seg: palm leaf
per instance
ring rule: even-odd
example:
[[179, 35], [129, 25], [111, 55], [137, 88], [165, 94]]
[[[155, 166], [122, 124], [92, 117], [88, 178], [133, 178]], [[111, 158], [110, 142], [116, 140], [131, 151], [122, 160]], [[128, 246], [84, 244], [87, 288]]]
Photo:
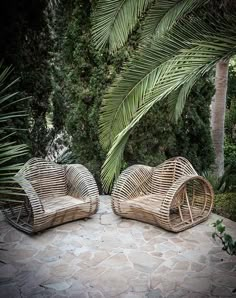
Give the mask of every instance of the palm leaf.
[[[28, 153], [27, 146], [25, 145], [14, 145], [10, 144], [5, 144], [1, 145], [0, 150], [0, 193], [3, 194], [8, 195], [8, 200], [9, 198], [9, 194], [13, 195], [14, 194], [15, 196], [16, 192], [15, 187], [12, 187], [11, 184], [12, 182], [16, 183], [12, 179], [16, 172], [21, 168], [22, 164], [18, 163], [13, 163], [12, 165], [12, 160], [14, 161], [15, 159]], [[3, 199], [2, 195], [1, 197], [1, 201]]]
[[188, 14], [193, 12], [193, 10], [209, 2], [209, 0], [159, 0], [154, 3], [152, 7], [148, 10], [142, 32], [142, 40], [149, 39], [154, 37], [157, 38], [161, 36], [167, 32], [180, 20]]
[[[8, 89], [19, 81], [19, 78], [17, 78], [11, 82], [3, 88], [0, 91], [0, 95], [6, 92]], [[3, 79], [2, 77], [2, 82], [0, 84], [0, 86], [1, 88], [4, 82], [8, 77], [12, 71], [12, 69], [10, 68], [8, 68], [8, 73], [7, 71], [6, 76], [5, 74]], [[0, 65], [0, 69], [2, 67], [1, 63]], [[0, 75], [0, 80], [1, 80], [1, 76]]]
[[[7, 139], [15, 133], [12, 133], [8, 135], [0, 135], [0, 185], [1, 200], [3, 200], [3, 195], [7, 195], [7, 199], [8, 200], [12, 199], [8, 197], [10, 195], [16, 194], [18, 189], [11, 185], [13, 182], [13, 175], [21, 168], [21, 164], [14, 162], [15, 160], [24, 155], [28, 152], [27, 146], [23, 144], [19, 145], [14, 142], [7, 142]], [[19, 93], [17, 92], [5, 94], [13, 84], [14, 84], [19, 80], [15, 80], [8, 84], [7, 83], [7, 79], [11, 72], [11, 68], [9, 67], [7, 68], [1, 69], [0, 74], [0, 123], [4, 123], [7, 121], [17, 117], [21, 117], [26, 115], [24, 111], [3, 112], [5, 111], [3, 110], [8, 108], [12, 105], [15, 105], [21, 101], [29, 98], [15, 99], [15, 96]], [[4, 129], [0, 129], [0, 134], [2, 134], [9, 127], [5, 126]], [[2, 66], [0, 63], [0, 69]]]
[[[15, 105], [15, 104], [25, 100], [30, 99], [30, 97], [25, 97], [18, 99], [6, 104], [6, 105], [1, 107], [1, 110], [3, 110], [9, 107], [10, 106]], [[0, 104], [4, 104], [2, 103], [8, 100], [13, 97], [14, 97], [18, 94], [20, 93], [18, 92], [5, 96], [2, 96], [0, 99]]]
[[[168, 37], [162, 37], [157, 40], [159, 41], [153, 41], [151, 45], [142, 50], [137, 57], [132, 60], [129, 67], [123, 72], [121, 77], [117, 79], [105, 95], [102, 103], [99, 124], [100, 122], [100, 140], [103, 147], [105, 149], [109, 148], [114, 139], [129, 123], [137, 109], [141, 105], [145, 95], [153, 89], [160, 74], [159, 70], [162, 64], [175, 56], [181, 49], [191, 47], [190, 41], [195, 38], [203, 38], [201, 32], [206, 33], [213, 29], [199, 20], [196, 17], [188, 27], [188, 29], [180, 22], [169, 32]], [[205, 38], [207, 41], [207, 36]]]
[[6, 80], [9, 76], [12, 71], [12, 67], [6, 67], [3, 69], [2, 70], [3, 62], [0, 62], [0, 66], [1, 70], [0, 75], [0, 87], [1, 89], [0, 94], [2, 93], [2, 89], [3, 90], [6, 88], [8, 87], [1, 88], [4, 86]]
[[178, 55], [162, 64], [156, 74], [155, 82], [152, 89], [145, 93], [142, 101], [136, 109], [133, 109], [129, 117], [129, 124], [125, 123], [125, 128], [117, 135], [110, 150], [109, 151], [105, 162], [103, 166], [101, 174], [105, 190], [109, 190], [114, 180], [118, 176], [126, 142], [132, 129], [138, 122], [149, 110], [156, 102], [164, 98], [187, 82], [194, 80], [194, 77], [209, 71], [215, 64], [218, 60], [231, 56], [236, 53], [236, 38], [230, 30], [229, 32], [223, 32], [217, 35], [215, 31], [214, 34], [205, 35], [203, 40], [195, 41], [191, 42], [192, 48], [184, 50]]
[[95, 45], [98, 49], [102, 49], [107, 43], [110, 51], [114, 51], [123, 46], [127, 40], [130, 32], [132, 31], [137, 23], [138, 19], [148, 6], [154, 0], [104, 0], [99, 0], [94, 14], [92, 20], [93, 25], [92, 36]]
[[49, 0], [48, 3], [49, 7], [52, 9], [56, 8], [59, 4], [60, 2], [60, 0]]
[[188, 81], [179, 88], [180, 89], [176, 91], [170, 94], [170, 95], [168, 98], [168, 102], [170, 110], [170, 120], [177, 122], [182, 113], [187, 99], [192, 88], [200, 77], [201, 77], [201, 73], [198, 73], [198, 75], [194, 76]]
[[24, 112], [26, 111], [16, 111], [18, 112], [13, 112], [5, 113], [4, 115], [0, 115], [0, 122], [4, 122], [9, 120], [10, 119], [21, 117], [28, 115]]

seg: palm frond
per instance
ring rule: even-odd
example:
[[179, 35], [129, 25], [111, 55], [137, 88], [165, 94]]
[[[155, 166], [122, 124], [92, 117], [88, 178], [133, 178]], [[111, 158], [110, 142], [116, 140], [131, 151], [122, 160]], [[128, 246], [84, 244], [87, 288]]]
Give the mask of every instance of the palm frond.
[[60, 1], [61, 0], [49, 0], [48, 3], [49, 7], [52, 9], [56, 8], [55, 7], [59, 5]]
[[[0, 95], [6, 92], [8, 89], [19, 81], [19, 78], [16, 78], [16, 79], [12, 81], [0, 90]], [[1, 80], [1, 76], [0, 78], [1, 84], [0, 82], [0, 87], [2, 87], [3, 82], [4, 84], [5, 78], [6, 80], [12, 71], [12, 68], [9, 67], [8, 69], [9, 69], [2, 81]], [[0, 63], [0, 68], [2, 67]]]
[[6, 80], [9, 76], [12, 71], [12, 67], [10, 66], [11, 67], [6, 67], [3, 69], [2, 70], [3, 64], [2, 60], [0, 63], [0, 68], [2, 69], [0, 73], [0, 89], [1, 87], [0, 95], [3, 89], [4, 90], [6, 88], [8, 87], [3, 87], [5, 83]]
[[93, 26], [92, 33], [92, 37], [94, 42], [97, 49], [102, 49], [107, 43], [110, 51], [114, 51], [123, 46], [127, 40], [130, 32], [132, 31], [137, 23], [138, 19], [141, 15], [146, 9], [149, 4], [153, 2], [153, 0], [105, 0], [99, 0], [95, 12], [92, 19]]
[[[3, 199], [3, 195], [16, 194], [16, 188], [10, 185], [13, 181], [13, 175], [21, 168], [21, 164], [15, 162], [18, 158], [28, 153], [27, 146], [23, 144], [19, 145], [14, 142], [7, 142], [7, 140], [13, 133], [6, 135], [2, 133], [8, 128], [6, 125], [0, 131], [0, 186], [1, 200]], [[26, 115], [25, 111], [16, 111], [10, 112], [5, 109], [9, 108], [11, 105], [15, 105], [19, 102], [28, 98], [15, 99], [15, 96], [19, 93], [17, 92], [6, 94], [10, 87], [17, 82], [17, 79], [7, 84], [7, 79], [11, 72], [11, 68], [7, 68], [1, 69], [3, 64], [0, 64], [0, 102], [0, 123], [5, 123], [10, 120], [17, 117], [21, 117]], [[8, 196], [7, 200], [11, 199]]]
[[190, 41], [195, 38], [198, 39], [203, 38], [201, 32], [207, 32], [213, 29], [207, 25], [203, 24], [197, 17], [187, 28], [180, 23], [175, 26], [170, 32], [169, 37], [163, 37], [154, 42], [148, 47], [142, 50], [137, 57], [132, 60], [128, 68], [123, 72], [121, 77], [116, 80], [106, 94], [102, 103], [99, 123], [100, 125], [100, 140], [103, 147], [105, 149], [109, 148], [115, 137], [128, 125], [134, 114], [142, 103], [145, 95], [151, 90], [153, 89], [160, 75], [160, 69], [161, 65], [176, 55], [181, 49], [191, 47]]
[[195, 9], [209, 2], [209, 0], [157, 0], [153, 5], [148, 11], [146, 16], [145, 21], [142, 32], [142, 37], [140, 38], [144, 40], [147, 39], [152, 39], [153, 37], [158, 38], [167, 32], [180, 20]]
[[18, 112], [13, 112], [5, 113], [4, 115], [0, 115], [0, 122], [4, 122], [9, 120], [10, 119], [21, 117], [28, 115], [24, 112], [26, 111], [16, 111]]
[[198, 75], [194, 75], [191, 79], [184, 84], [176, 91], [171, 94], [170, 93], [170, 97], [168, 97], [168, 103], [170, 110], [170, 120], [177, 122], [182, 113], [187, 99], [192, 88], [200, 77], [201, 77], [201, 73], [198, 73]]
[[[0, 193], [7, 195], [12, 194], [16, 194], [16, 190], [11, 185], [11, 183], [16, 182], [12, 180], [15, 173], [21, 168], [22, 164], [18, 163], [14, 163], [14, 160], [19, 159], [19, 157], [27, 154], [28, 153], [28, 149], [26, 145], [13, 145], [12, 143], [8, 143], [6, 144], [2, 144], [0, 150]], [[9, 195], [7, 199], [11, 199], [9, 197]], [[2, 201], [3, 197], [1, 197]], [[12, 163], [13, 160], [13, 165]]]
[[[156, 102], [168, 96], [172, 92], [176, 90], [186, 83], [194, 79], [194, 77], [207, 72], [214, 66], [216, 62], [223, 58], [229, 57], [236, 53], [236, 36], [231, 34], [233, 32], [221, 32], [221, 34], [217, 34], [214, 31], [214, 35], [206, 35], [200, 40], [191, 42], [192, 47], [184, 50], [176, 56], [162, 64], [155, 75], [154, 83], [152, 89], [149, 89], [143, 96], [143, 98], [139, 105], [129, 111], [130, 115], [123, 117], [129, 119], [129, 124], [125, 123], [124, 129], [118, 134], [113, 142], [112, 146], [107, 155], [106, 161], [103, 166], [101, 174], [105, 190], [109, 190], [114, 179], [118, 176], [126, 142], [132, 129], [137, 123], [149, 110]], [[220, 39], [223, 42], [219, 42]]]
[[[29, 97], [24, 97], [17, 100], [15, 100], [12, 102], [8, 103], [4, 106], [1, 107], [1, 110], [3, 110], [13, 105], [15, 105], [15, 104], [20, 102], [31, 98], [32, 97], [27, 96]], [[19, 94], [19, 92], [15, 92], [15, 93], [0, 97], [0, 104], [2, 104], [6, 101], [13, 97], [14, 97]]]
[[143, 27], [141, 38], [142, 39], [150, 39], [154, 37], [152, 36], [156, 33], [158, 25], [165, 16], [169, 10], [176, 6], [177, 3], [181, 1], [182, 0], [163, 0], [165, 1], [159, 0], [161, 1], [155, 1], [149, 10], [148, 10]]

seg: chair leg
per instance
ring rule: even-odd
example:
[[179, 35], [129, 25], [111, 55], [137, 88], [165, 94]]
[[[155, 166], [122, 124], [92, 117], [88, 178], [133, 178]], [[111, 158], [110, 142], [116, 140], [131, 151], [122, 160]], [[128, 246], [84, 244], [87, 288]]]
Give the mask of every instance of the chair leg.
[[194, 206], [195, 198], [195, 189], [194, 185], [195, 186], [193, 181], [192, 192], [192, 199], [193, 197], [192, 202], [192, 208]]
[[192, 223], [194, 222], [193, 219], [191, 208], [189, 201], [188, 194], [187, 195], [187, 191], [185, 188], [185, 195], [188, 207], [189, 211], [189, 213]]
[[184, 222], [184, 220], [181, 208], [182, 207], [178, 206], [179, 212], [182, 222]]
[[18, 223], [21, 216], [24, 204], [23, 202], [22, 204], [19, 211], [16, 221]]
[[204, 204], [203, 208], [201, 212], [201, 214], [202, 216], [204, 212], [206, 207], [207, 201], [207, 194], [206, 196], [207, 191], [205, 185], [203, 186], [204, 188]]

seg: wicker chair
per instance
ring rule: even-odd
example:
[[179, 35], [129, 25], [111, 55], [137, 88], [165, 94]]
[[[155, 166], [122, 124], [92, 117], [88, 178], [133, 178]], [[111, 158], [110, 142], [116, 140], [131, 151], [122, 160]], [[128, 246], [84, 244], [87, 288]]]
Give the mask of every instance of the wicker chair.
[[59, 165], [55, 163], [41, 159], [34, 158], [29, 160], [15, 176], [14, 179], [20, 186], [25, 196], [25, 200], [18, 203], [9, 202], [5, 207], [3, 211], [7, 219], [11, 224], [27, 233], [34, 233], [51, 227], [82, 218], [88, 217], [96, 212], [98, 208], [98, 203], [99, 195], [96, 183], [90, 172], [83, 166], [78, 164], [66, 165]]
[[112, 206], [114, 213], [123, 217], [134, 219], [160, 226], [167, 230], [175, 232], [182, 231], [206, 220], [212, 208], [213, 202], [213, 191], [211, 186], [203, 177], [199, 176], [192, 166], [189, 161], [182, 157], [177, 157], [167, 160], [156, 168], [142, 165], [133, 165], [122, 172], [115, 185], [112, 192]]

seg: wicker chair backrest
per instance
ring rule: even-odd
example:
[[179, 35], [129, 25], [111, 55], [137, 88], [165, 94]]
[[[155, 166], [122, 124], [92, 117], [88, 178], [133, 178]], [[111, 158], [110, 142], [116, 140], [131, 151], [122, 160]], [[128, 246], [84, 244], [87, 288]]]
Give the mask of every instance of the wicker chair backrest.
[[53, 197], [65, 196], [67, 194], [67, 190], [65, 174], [64, 168], [61, 166], [52, 162], [37, 158], [33, 158], [27, 162], [17, 175], [23, 175], [26, 179], [30, 181], [34, 189], [38, 195], [40, 199], [49, 199]]
[[178, 158], [169, 159], [154, 169], [152, 177], [152, 182], [150, 186], [150, 193], [161, 194], [163, 195], [167, 193], [168, 190], [175, 181], [179, 178], [186, 175], [197, 175], [197, 173], [192, 166], [188, 160], [182, 157], [176, 157]]

